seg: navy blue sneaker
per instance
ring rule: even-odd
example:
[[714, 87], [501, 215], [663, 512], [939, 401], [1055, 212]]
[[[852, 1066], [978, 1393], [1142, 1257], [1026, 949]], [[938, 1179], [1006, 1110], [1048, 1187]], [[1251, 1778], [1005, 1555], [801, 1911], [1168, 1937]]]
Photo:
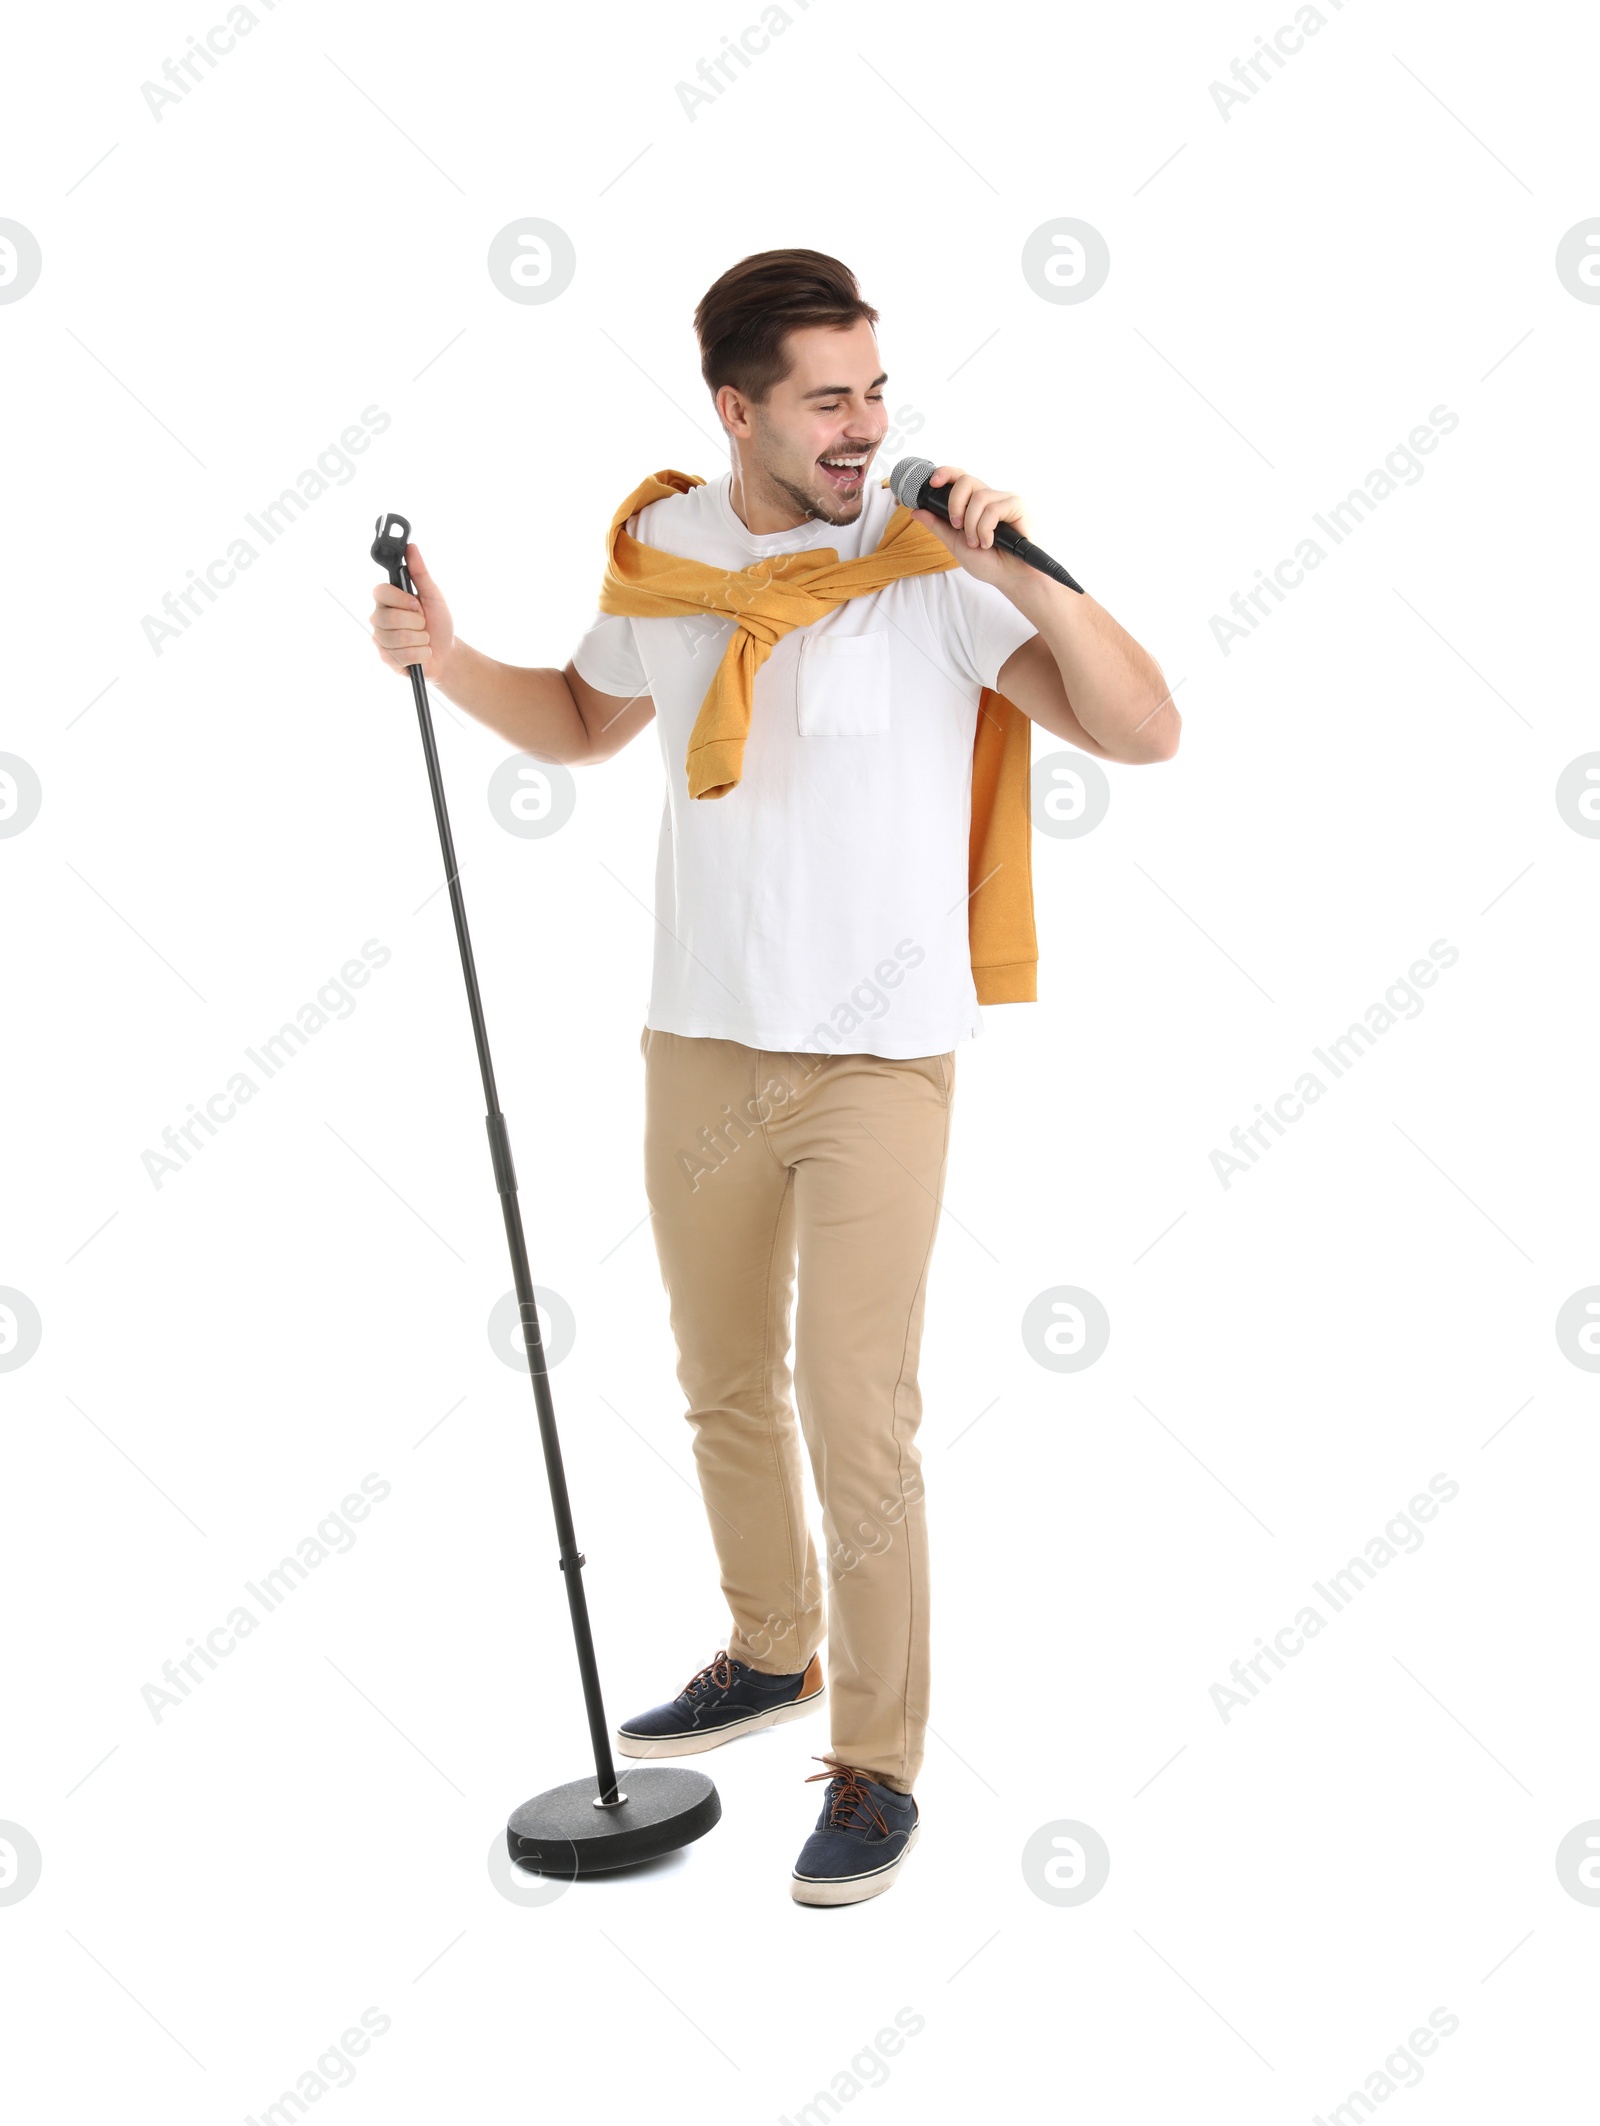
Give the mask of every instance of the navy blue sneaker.
[[831, 1767], [807, 1780], [829, 1779], [825, 1802], [816, 1827], [802, 1848], [790, 1881], [794, 1900], [811, 1905], [842, 1905], [876, 1896], [891, 1887], [903, 1860], [917, 1840], [921, 1818], [915, 1800], [855, 1769]]
[[676, 1698], [620, 1723], [615, 1734], [620, 1753], [633, 1758], [673, 1757], [705, 1751], [737, 1737], [799, 1717], [825, 1695], [820, 1658], [816, 1654], [799, 1674], [770, 1675], [755, 1671], [722, 1651], [690, 1680]]

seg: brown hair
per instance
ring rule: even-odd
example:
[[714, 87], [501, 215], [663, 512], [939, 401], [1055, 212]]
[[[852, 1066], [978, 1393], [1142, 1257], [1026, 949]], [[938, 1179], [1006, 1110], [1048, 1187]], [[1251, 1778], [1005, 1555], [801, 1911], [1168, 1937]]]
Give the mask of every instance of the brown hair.
[[784, 348], [785, 335], [797, 328], [820, 325], [843, 329], [862, 318], [875, 326], [879, 313], [862, 299], [854, 274], [838, 260], [809, 249], [778, 249], [747, 256], [721, 276], [703, 296], [694, 312], [694, 325], [701, 352], [702, 375], [713, 397], [725, 382], [760, 404], [793, 367]]

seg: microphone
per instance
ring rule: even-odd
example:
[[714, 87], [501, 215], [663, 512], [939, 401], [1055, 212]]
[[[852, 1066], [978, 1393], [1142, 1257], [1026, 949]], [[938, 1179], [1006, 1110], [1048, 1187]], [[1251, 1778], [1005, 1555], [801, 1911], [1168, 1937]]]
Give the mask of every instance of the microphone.
[[[937, 468], [933, 462], [923, 458], [906, 457], [897, 463], [887, 481], [896, 500], [908, 509], [925, 508], [949, 520], [949, 484], [935, 488], [927, 483]], [[1082, 595], [1083, 588], [1061, 565], [1009, 523], [1003, 522], [995, 527], [993, 543], [1043, 573]]]

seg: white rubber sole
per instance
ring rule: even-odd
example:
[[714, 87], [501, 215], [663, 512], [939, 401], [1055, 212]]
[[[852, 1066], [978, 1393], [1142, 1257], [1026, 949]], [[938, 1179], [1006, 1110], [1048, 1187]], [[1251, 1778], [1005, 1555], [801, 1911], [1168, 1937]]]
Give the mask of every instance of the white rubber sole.
[[896, 1860], [873, 1874], [840, 1880], [818, 1880], [792, 1875], [790, 1885], [791, 1895], [795, 1901], [810, 1905], [833, 1906], [855, 1903], [883, 1893], [893, 1885], [901, 1865], [916, 1843], [920, 1832], [920, 1818]]
[[654, 1737], [633, 1736], [619, 1728], [614, 1737], [619, 1754], [636, 1759], [669, 1758], [701, 1753], [756, 1731], [777, 1726], [801, 1716], [821, 1702], [827, 1693], [824, 1686], [807, 1696], [712, 1731], [689, 1731], [676, 1736]]

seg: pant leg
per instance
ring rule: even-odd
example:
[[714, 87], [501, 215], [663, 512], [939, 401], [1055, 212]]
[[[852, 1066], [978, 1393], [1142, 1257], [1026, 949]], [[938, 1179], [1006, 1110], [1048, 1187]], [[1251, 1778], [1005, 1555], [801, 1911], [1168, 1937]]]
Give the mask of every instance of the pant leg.
[[799, 1290], [795, 1374], [799, 1413], [822, 1506], [828, 1563], [828, 1631], [832, 1758], [909, 1793], [922, 1763], [929, 1692], [928, 1547], [917, 1431], [922, 1411], [918, 1369], [928, 1270], [940, 1214], [954, 1080], [953, 1053], [905, 1060], [830, 1055], [768, 1129], [774, 1148], [794, 1170]]
[[772, 1059], [733, 1041], [683, 1036], [646, 1028], [641, 1044], [646, 1066], [645, 1171], [654, 1235], [678, 1350], [678, 1375], [694, 1436], [696, 1465], [731, 1618], [728, 1652], [759, 1671], [776, 1675], [802, 1671], [822, 1641], [824, 1622], [815, 1552], [808, 1526], [789, 1357], [795, 1266], [793, 1179], [767, 1143], [763, 1117], [773, 1102], [762, 1094]]

